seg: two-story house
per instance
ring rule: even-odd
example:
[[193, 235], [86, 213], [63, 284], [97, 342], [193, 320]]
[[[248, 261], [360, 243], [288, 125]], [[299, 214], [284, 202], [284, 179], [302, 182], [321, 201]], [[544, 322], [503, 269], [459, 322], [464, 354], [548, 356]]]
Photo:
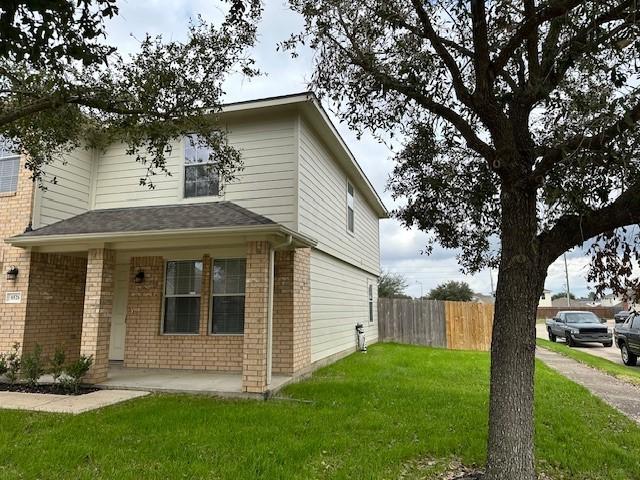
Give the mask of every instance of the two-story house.
[[175, 143], [166, 164], [171, 175], [154, 177], [155, 189], [139, 185], [147, 169], [126, 153], [125, 145], [114, 144], [102, 150], [79, 149], [46, 169], [50, 181], [44, 190], [33, 186], [22, 157], [0, 151], [0, 255], [0, 352], [8, 350], [12, 342], [19, 342], [27, 352], [39, 343], [47, 356], [63, 346], [68, 358], [91, 354], [95, 360], [87, 380], [98, 384], [108, 379], [110, 362], [119, 362], [128, 368], [204, 370], [215, 372], [233, 372], [241, 378], [242, 392], [262, 393], [270, 389], [272, 375], [293, 377], [356, 349], [355, 324], [364, 323], [369, 343], [377, 340], [377, 278], [379, 274], [379, 219], [388, 216], [383, 203], [313, 94], [302, 94], [229, 104], [219, 116], [233, 146], [240, 151], [244, 166], [233, 181], [223, 185], [216, 176], [206, 174], [208, 154], [187, 138]]

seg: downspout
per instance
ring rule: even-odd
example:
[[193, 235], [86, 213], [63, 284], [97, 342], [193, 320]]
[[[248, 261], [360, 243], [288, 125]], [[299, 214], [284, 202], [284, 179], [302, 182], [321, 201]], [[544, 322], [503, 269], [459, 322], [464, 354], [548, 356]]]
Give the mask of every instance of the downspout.
[[267, 318], [267, 349], [266, 353], [267, 373], [267, 385], [271, 385], [272, 371], [272, 352], [273, 330], [273, 308], [274, 292], [275, 270], [274, 266], [275, 260], [275, 251], [289, 246], [293, 243], [293, 239], [292, 235], [287, 235], [286, 241], [280, 244], [274, 245], [270, 248], [269, 263], [268, 301]]

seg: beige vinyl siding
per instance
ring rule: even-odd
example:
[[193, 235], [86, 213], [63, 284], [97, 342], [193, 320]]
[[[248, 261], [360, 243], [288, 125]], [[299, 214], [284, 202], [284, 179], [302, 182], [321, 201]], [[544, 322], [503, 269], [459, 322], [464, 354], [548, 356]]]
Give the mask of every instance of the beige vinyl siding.
[[334, 159], [331, 153], [305, 120], [301, 118], [300, 125], [299, 210], [299, 231], [314, 238], [319, 242], [317, 248], [376, 275], [379, 275], [379, 219], [370, 206], [364, 199], [354, 181], [355, 223], [354, 234], [347, 230], [347, 175]]
[[85, 212], [90, 208], [91, 174], [93, 155], [93, 151], [83, 148], [79, 148], [68, 154], [62, 159], [54, 162], [46, 167], [43, 185], [46, 189], [37, 191], [36, 211], [34, 216], [35, 222], [35, 228], [51, 224]]
[[296, 228], [295, 202], [296, 198], [296, 144], [294, 130], [295, 116], [288, 116], [250, 119], [227, 125], [230, 144], [240, 151], [244, 168], [236, 174], [236, 179], [222, 187], [221, 195], [216, 197], [183, 198], [183, 175], [184, 147], [183, 142], [176, 142], [173, 146], [171, 155], [167, 158], [167, 168], [171, 176], [160, 173], [152, 178], [155, 189], [140, 185], [140, 179], [146, 175], [146, 168], [126, 154], [124, 145], [113, 145], [101, 156], [98, 163], [94, 205], [96, 209], [227, 200], [233, 202], [291, 228]]
[[[313, 248], [311, 255], [310, 275], [311, 279], [311, 347], [312, 363], [324, 358], [356, 347], [355, 324], [362, 323], [365, 327], [367, 344], [377, 342], [377, 277]], [[373, 284], [374, 302], [374, 323], [369, 323], [368, 288], [369, 283]]]

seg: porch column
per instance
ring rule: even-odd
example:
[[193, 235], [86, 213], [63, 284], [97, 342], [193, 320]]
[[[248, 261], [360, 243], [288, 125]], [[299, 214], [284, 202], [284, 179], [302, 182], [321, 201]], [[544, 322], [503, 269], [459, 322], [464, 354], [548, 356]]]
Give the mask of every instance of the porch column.
[[106, 249], [90, 249], [88, 255], [81, 344], [81, 355], [93, 356], [93, 365], [84, 380], [89, 383], [99, 383], [107, 379], [109, 343], [113, 298], [115, 259], [115, 251]]
[[293, 345], [293, 354], [292, 369], [294, 374], [308, 370], [311, 364], [311, 305], [310, 272], [311, 248], [300, 248], [293, 251], [293, 313], [292, 317], [293, 331], [292, 339]]
[[245, 301], [245, 317], [243, 351], [242, 388], [244, 392], [255, 393], [264, 393], [267, 389], [267, 328], [269, 261], [270, 243], [265, 241], [253, 241], [247, 243]]
[[299, 249], [277, 251], [275, 257], [274, 315], [273, 372], [288, 375], [293, 375], [303, 372], [308, 369], [311, 363], [310, 336], [310, 248], [297, 248]]

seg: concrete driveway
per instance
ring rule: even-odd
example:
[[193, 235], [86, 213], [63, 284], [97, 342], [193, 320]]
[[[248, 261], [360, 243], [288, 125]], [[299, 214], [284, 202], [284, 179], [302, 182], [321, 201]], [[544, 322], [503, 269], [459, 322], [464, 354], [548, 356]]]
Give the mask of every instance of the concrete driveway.
[[[583, 344], [578, 347], [573, 347], [574, 350], [582, 351], [586, 353], [606, 359], [618, 364], [623, 364], [621, 359], [620, 350], [616, 347], [614, 342], [613, 347], [605, 347], [600, 344]], [[536, 331], [537, 337], [549, 340], [545, 324], [538, 323], [536, 326]], [[613, 329], [614, 323], [613, 321], [608, 321], [607, 326]], [[562, 339], [558, 339], [558, 344], [565, 341]]]

